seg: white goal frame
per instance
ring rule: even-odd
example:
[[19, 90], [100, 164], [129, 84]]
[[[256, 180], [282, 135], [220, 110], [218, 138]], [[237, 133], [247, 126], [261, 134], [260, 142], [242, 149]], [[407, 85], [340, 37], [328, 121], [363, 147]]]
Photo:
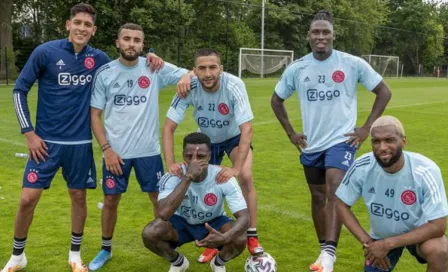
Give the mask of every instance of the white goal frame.
[[270, 57], [281, 56], [274, 53], [285, 53], [284, 57], [285, 56], [290, 56], [291, 60], [288, 64], [288, 65], [294, 61], [294, 51], [290, 50], [281, 50], [271, 49], [251, 48], [240, 48], [239, 54], [238, 71], [238, 77], [242, 78], [241, 77], [242, 73], [242, 61], [244, 53], [243, 51], [245, 50], [249, 51], [258, 51], [261, 53], [257, 54], [248, 54], [246, 55], [251, 55], [260, 56], [262, 60], [261, 62], [260, 73], [259, 73], [261, 78], [263, 78], [264, 74], [264, 70], [263, 63], [264, 56]]
[[386, 71], [389, 64], [390, 60], [395, 59], [396, 61], [396, 75], [397, 79], [399, 76], [400, 58], [397, 56], [379, 55], [362, 55], [362, 58], [365, 60], [374, 68], [371, 64], [372, 58], [387, 58], [385, 67], [384, 67], [383, 71], [378, 71], [376, 72], [380, 73], [383, 78]]

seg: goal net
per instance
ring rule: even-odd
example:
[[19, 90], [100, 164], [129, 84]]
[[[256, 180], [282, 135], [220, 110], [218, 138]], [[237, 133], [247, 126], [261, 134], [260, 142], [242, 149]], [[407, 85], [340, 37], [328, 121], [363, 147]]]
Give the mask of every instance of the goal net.
[[273, 74], [277, 72], [280, 74], [293, 60], [294, 56], [294, 52], [287, 50], [260, 49], [254, 48], [240, 48], [239, 59], [238, 72], [238, 76], [241, 78], [243, 74], [246, 76], [252, 76], [257, 75], [262, 78], [269, 74]]
[[372, 67], [377, 72], [384, 77], [399, 77], [399, 57], [397, 56], [372, 55], [363, 55], [362, 58], [366, 60]]

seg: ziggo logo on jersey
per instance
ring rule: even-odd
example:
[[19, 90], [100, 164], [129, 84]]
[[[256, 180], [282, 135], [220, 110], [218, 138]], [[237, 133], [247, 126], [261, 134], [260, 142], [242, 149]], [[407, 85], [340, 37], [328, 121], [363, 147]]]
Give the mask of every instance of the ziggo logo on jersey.
[[72, 75], [69, 73], [59, 73], [58, 76], [58, 84], [63, 86], [72, 85], [83, 85], [87, 84], [92, 81], [92, 75]]
[[331, 100], [340, 96], [340, 91], [338, 90], [319, 91], [315, 89], [310, 89], [307, 91], [307, 95], [308, 101], [318, 101]]
[[138, 105], [142, 103], [142, 104], [147, 102], [147, 97], [145, 96], [133, 96], [119, 95], [115, 95], [114, 100], [114, 104], [119, 106], [130, 105]]
[[392, 217], [395, 221], [399, 221], [401, 220], [405, 221], [409, 219], [410, 215], [406, 212], [401, 213], [401, 212], [397, 210], [393, 210], [389, 208], [385, 208], [382, 204], [376, 203], [371, 203], [371, 213], [376, 216], [382, 217], [384, 216], [388, 219], [392, 219]]

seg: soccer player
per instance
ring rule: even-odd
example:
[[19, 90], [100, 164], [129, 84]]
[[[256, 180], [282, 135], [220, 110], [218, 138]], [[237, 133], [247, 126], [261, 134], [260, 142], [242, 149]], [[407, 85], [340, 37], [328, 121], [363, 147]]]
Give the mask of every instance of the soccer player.
[[[310, 266], [311, 271], [322, 269], [326, 272], [331, 272], [336, 258], [336, 249], [341, 229], [341, 224], [337, 217], [335, 192], [348, 168], [354, 160], [356, 150], [368, 136], [370, 126], [383, 112], [391, 96], [390, 90], [380, 75], [373, 70], [365, 61], [358, 57], [333, 49], [334, 33], [331, 14], [326, 11], [320, 11], [313, 18], [308, 34], [308, 39], [312, 49], [311, 53], [299, 59], [287, 67], [276, 87], [271, 100], [271, 105], [276, 116], [283, 127], [292, 144], [298, 148], [301, 153], [300, 160], [304, 168], [304, 172], [311, 194], [312, 216], [316, 232], [321, 248], [321, 252], [317, 260]], [[357, 117], [357, 97], [356, 90], [359, 81], [366, 89], [376, 95], [372, 110], [364, 125], [355, 129]], [[303, 132], [298, 133], [293, 129], [284, 106], [284, 100], [290, 97], [294, 91], [298, 92], [303, 123]]]
[[[1, 272], [17, 271], [26, 267], [27, 261], [24, 251], [28, 230], [32, 222], [34, 211], [44, 189], [48, 189], [54, 176], [61, 166], [63, 169], [63, 176], [67, 183], [69, 193], [72, 203], [72, 241], [69, 253], [69, 263], [73, 271], [87, 271], [87, 267], [81, 263], [80, 249], [87, 212], [86, 207], [86, 188], [96, 188], [96, 175], [92, 151], [89, 108], [91, 93], [91, 82], [97, 68], [110, 61], [105, 53], [88, 45], [89, 40], [96, 32], [95, 20], [96, 12], [91, 5], [81, 3], [73, 6], [70, 12], [70, 18], [66, 23], [66, 28], [69, 33], [68, 38], [44, 43], [34, 50], [18, 78], [13, 91], [15, 109], [22, 133], [26, 137], [30, 157], [24, 173], [21, 199], [15, 222], [13, 254]], [[36, 118], [36, 130], [32, 126], [27, 99], [28, 93], [36, 80], [38, 80], [38, 104]]]
[[[249, 215], [246, 204], [240, 188], [235, 178], [231, 177], [226, 183], [216, 184], [216, 178], [222, 170], [219, 166], [209, 165], [211, 154], [211, 139], [202, 133], [196, 132], [185, 137], [183, 144], [183, 158], [188, 166], [181, 169], [182, 177], [168, 173], [160, 180], [159, 203], [159, 217], [145, 227], [142, 234], [143, 241], [146, 247], [156, 254], [166, 259], [171, 263], [170, 272], [184, 272], [189, 266], [188, 259], [174, 249], [186, 243], [194, 241], [196, 246], [220, 249], [219, 253], [212, 260], [210, 264], [213, 271], [217, 272], [226, 271], [225, 263], [241, 254], [244, 250], [246, 241], [245, 233], [249, 225]], [[236, 221], [226, 216], [224, 210], [224, 198], [230, 210], [236, 219]]]
[[[251, 255], [262, 253], [264, 249], [259, 245], [256, 229], [257, 210], [256, 195], [252, 175], [252, 153], [251, 149], [252, 129], [251, 121], [253, 117], [245, 86], [242, 80], [228, 73], [223, 72], [219, 53], [212, 49], [203, 49], [198, 51], [195, 57], [195, 66], [194, 70], [197, 77], [192, 80], [191, 89], [186, 97], [182, 98], [176, 93], [167, 115], [163, 130], [163, 148], [166, 164], [171, 174], [181, 175], [181, 163], [176, 163], [174, 156], [174, 142], [173, 135], [178, 125], [183, 119], [187, 109], [190, 105], [194, 107], [194, 117], [201, 131], [210, 137], [212, 143], [210, 164], [220, 165], [225, 152], [229, 157], [233, 165], [230, 169], [225, 167], [216, 177], [219, 183], [224, 182], [234, 176], [238, 177], [250, 214], [250, 227], [247, 232], [248, 249]], [[207, 249], [199, 258], [198, 262], [208, 262], [219, 252], [214, 249]]]
[[[126, 192], [131, 169], [133, 168], [142, 191], [148, 193], [154, 208], [154, 214], [157, 218], [157, 196], [158, 188], [157, 184], [163, 173], [163, 166], [160, 154], [159, 133], [159, 104], [158, 100], [160, 90], [167, 85], [177, 83], [184, 74], [187, 78], [187, 86], [191, 83], [188, 71], [165, 62], [164, 67], [158, 72], [152, 72], [147, 68], [145, 58], [140, 57], [144, 44], [144, 34], [141, 26], [130, 23], [124, 25], [119, 29], [116, 44], [120, 51], [120, 58], [99, 68], [94, 79], [91, 106], [91, 117], [93, 132], [104, 153], [103, 176], [104, 205], [102, 211], [102, 248], [96, 257], [89, 265], [89, 269], [94, 271], [102, 267], [112, 256], [112, 238], [117, 219], [117, 210], [122, 193]], [[104, 110], [104, 127], [100, 119]]]
[[[406, 144], [406, 137], [401, 121], [391, 116], [383, 116], [374, 122], [371, 129], [372, 152], [366, 154], [357, 159], [347, 172], [340, 186], [336, 192], [338, 199], [338, 213], [343, 223], [364, 247], [366, 261], [364, 271], [369, 272], [392, 271], [396, 265], [405, 247], [416, 258], [418, 262], [423, 264], [427, 263], [427, 272], [448, 272], [448, 240], [445, 234], [448, 211], [447, 199], [440, 169], [431, 159], [417, 153], [402, 151]], [[370, 235], [363, 229], [350, 208], [362, 196], [370, 217]]]

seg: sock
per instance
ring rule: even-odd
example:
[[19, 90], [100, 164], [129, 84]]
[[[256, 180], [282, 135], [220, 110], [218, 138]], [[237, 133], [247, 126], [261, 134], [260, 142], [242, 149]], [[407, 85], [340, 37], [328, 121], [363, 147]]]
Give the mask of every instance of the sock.
[[335, 257], [336, 254], [337, 242], [330, 241], [326, 241], [325, 252], [332, 256], [333, 257]]
[[81, 262], [81, 255], [80, 251], [69, 251], [69, 261], [72, 262]]
[[325, 251], [325, 247], [326, 243], [325, 240], [319, 240], [320, 247], [321, 251]]
[[219, 255], [221, 254], [217, 254], [214, 262], [216, 266], [225, 266], [226, 261], [222, 259], [223, 258]]
[[257, 231], [256, 228], [249, 228], [247, 231], [247, 237], [254, 237], [258, 239]]
[[176, 254], [178, 254], [177, 257], [173, 260], [175, 261], [171, 261], [171, 265], [178, 267], [182, 266], [184, 261], [184, 256], [182, 254], [178, 253]]
[[102, 249], [106, 251], [111, 252], [112, 238], [113, 237], [102, 237]]
[[13, 252], [12, 254], [17, 256], [21, 255], [24, 251], [27, 237], [23, 238], [18, 238], [14, 237]]
[[76, 233], [72, 232], [71, 245], [71, 251], [80, 251], [81, 242], [82, 242], [83, 233]]

